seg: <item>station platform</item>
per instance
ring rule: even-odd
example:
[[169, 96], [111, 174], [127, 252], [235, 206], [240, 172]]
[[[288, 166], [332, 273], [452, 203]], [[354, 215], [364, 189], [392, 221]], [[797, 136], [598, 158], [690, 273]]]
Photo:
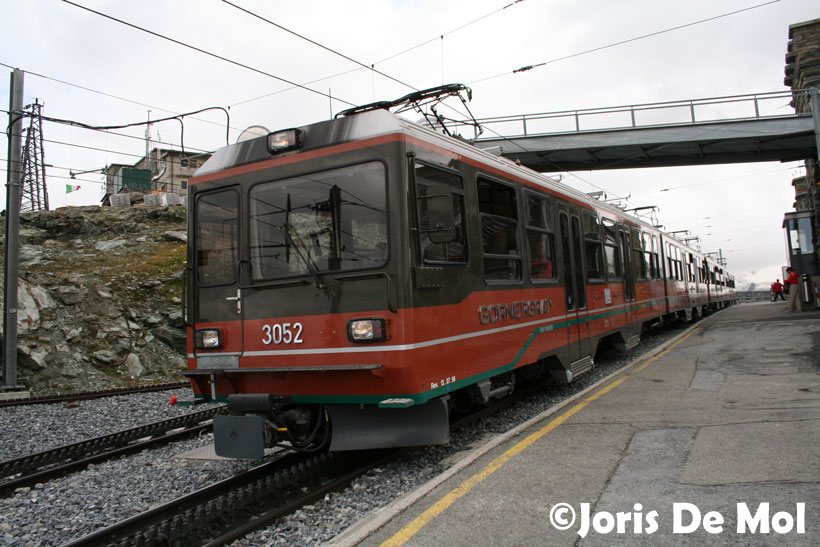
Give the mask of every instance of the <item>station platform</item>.
[[817, 545], [820, 541], [820, 310], [786, 315], [784, 302], [736, 305], [704, 319], [666, 344], [550, 411], [468, 453], [447, 472], [357, 524], [332, 541], [332, 545], [396, 546], [573, 545]]

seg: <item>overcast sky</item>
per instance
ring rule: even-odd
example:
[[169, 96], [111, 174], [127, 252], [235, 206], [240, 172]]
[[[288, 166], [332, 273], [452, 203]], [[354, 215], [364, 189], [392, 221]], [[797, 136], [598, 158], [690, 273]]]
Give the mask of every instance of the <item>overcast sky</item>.
[[[820, 17], [817, 0], [629, 1], [508, 0], [296, 1], [231, 0], [271, 22], [265, 22], [220, 0], [144, 0], [140, 1], [80, 0], [76, 3], [210, 53], [199, 52], [58, 0], [0, 0], [4, 23], [0, 39], [0, 109], [8, 110], [10, 66], [26, 70], [24, 102], [44, 101], [43, 115], [97, 125], [127, 124], [154, 119], [213, 106], [230, 107], [230, 143], [247, 127], [258, 123], [272, 130], [318, 122], [353, 104], [393, 99], [412, 91], [447, 83], [464, 83], [473, 89], [472, 112], [478, 117], [495, 116], [782, 91], [789, 25]], [[659, 221], [669, 230], [687, 229], [701, 237], [704, 252], [722, 251], [741, 288], [753, 282], [768, 288], [787, 261], [781, 220], [794, 201], [791, 179], [804, 173], [799, 164], [764, 163], [678, 168], [565, 173], [564, 181], [586, 192], [604, 189], [609, 196], [629, 196], [628, 207], [657, 205]], [[99, 170], [111, 163], [132, 164], [145, 154], [144, 126], [105, 134], [46, 122], [43, 128], [50, 206], [100, 204], [104, 177], [92, 172], [69, 179], [69, 172]], [[225, 114], [216, 109], [185, 120], [185, 150], [213, 150], [226, 144]], [[151, 137], [165, 146], [180, 146], [179, 122], [154, 124]], [[0, 168], [6, 169], [7, 139], [3, 137]], [[539, 68], [514, 74], [516, 68], [543, 63]], [[81, 185], [81, 189], [66, 195], [65, 184]], [[294, 36], [272, 22], [316, 43]], [[378, 74], [361, 67], [374, 64]]]

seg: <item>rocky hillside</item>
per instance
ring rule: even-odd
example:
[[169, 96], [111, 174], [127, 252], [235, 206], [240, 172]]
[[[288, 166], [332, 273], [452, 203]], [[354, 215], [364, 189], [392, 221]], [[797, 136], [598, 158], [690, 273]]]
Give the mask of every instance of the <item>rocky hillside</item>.
[[182, 313], [182, 273], [185, 266], [186, 209], [182, 207], [149, 207], [138, 205], [127, 208], [93, 207], [68, 208], [22, 215], [20, 230], [19, 304], [18, 319], [18, 383], [28, 388], [35, 395], [182, 380], [180, 373], [185, 367], [185, 334]]

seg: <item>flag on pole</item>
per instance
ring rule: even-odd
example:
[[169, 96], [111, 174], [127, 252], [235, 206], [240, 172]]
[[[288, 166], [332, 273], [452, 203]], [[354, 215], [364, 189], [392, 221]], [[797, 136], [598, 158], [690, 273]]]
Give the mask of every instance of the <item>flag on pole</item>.
[[66, 193], [68, 193], [82, 189], [80, 185], [74, 185], [66, 184]]

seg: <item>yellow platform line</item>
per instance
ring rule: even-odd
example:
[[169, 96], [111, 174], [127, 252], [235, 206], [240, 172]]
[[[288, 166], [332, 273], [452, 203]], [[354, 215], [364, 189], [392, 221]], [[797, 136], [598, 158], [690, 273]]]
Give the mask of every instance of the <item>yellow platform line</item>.
[[611, 391], [627, 380], [631, 376], [640, 372], [652, 363], [665, 355], [675, 347], [697, 331], [697, 327], [663, 351], [654, 356], [627, 374], [587, 397], [548, 423], [543, 427], [525, 438], [492, 461], [480, 471], [465, 481], [383, 543], [381, 547], [400, 547], [423, 528], [427, 524], [442, 513], [449, 507], [510, 460], [548, 433], [558, 427], [593, 401]]

